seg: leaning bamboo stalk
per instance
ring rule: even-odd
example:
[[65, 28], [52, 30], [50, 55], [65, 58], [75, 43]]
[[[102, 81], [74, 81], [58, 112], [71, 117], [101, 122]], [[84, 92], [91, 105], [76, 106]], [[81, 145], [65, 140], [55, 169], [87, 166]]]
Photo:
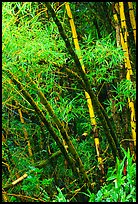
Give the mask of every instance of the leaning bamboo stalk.
[[82, 69], [80, 62], [77, 55], [74, 51], [70, 42], [63, 28], [61, 23], [57, 17], [53, 9], [50, 4], [51, 3], [46, 2], [46, 5], [48, 9], [49, 9], [54, 20], [58, 28], [59, 32], [65, 43], [67, 49], [69, 53], [72, 57], [75, 63], [77, 71], [77, 74], [81, 76], [78, 76], [83, 80], [84, 84], [84, 90], [88, 92], [90, 96], [91, 99], [93, 99], [93, 104], [98, 116], [100, 119], [104, 129], [106, 135], [109, 143], [111, 147], [114, 158], [116, 159], [116, 156], [120, 157], [118, 158], [123, 158], [123, 155], [121, 151], [119, 142], [114, 130], [110, 123], [110, 121], [107, 114], [102, 106], [98, 100], [96, 96], [92, 90], [91, 86], [87, 77], [85, 73]]
[[34, 169], [29, 171], [28, 173], [25, 173], [20, 177], [14, 181], [10, 184], [8, 184], [2, 188], [4, 189], [2, 190], [7, 190], [13, 187], [24, 180], [26, 178], [31, 174], [29, 173], [33, 173], [31, 172], [35, 171], [35, 168], [40, 168], [44, 166], [52, 159], [60, 155], [61, 153], [60, 149], [59, 151], [58, 151], [54, 153], [46, 160], [41, 161], [33, 164]]
[[[92, 101], [88, 93], [89, 92], [84, 91], [85, 93], [85, 95], [87, 102], [90, 118], [91, 125], [93, 129], [94, 137], [95, 145], [98, 159], [99, 165], [100, 170], [101, 168], [102, 173], [104, 173], [104, 168], [102, 159], [100, 155], [100, 146], [99, 141], [97, 127], [95, 126], [97, 126], [95, 118], [94, 110], [93, 108]], [[78, 55], [79, 60], [83, 71], [85, 72], [83, 73], [86, 73], [84, 64], [83, 63], [82, 54], [81, 56], [81, 51], [78, 40], [76, 29], [72, 14], [70, 7], [69, 2], [66, 2], [65, 5], [66, 9], [70, 24], [73, 38], [76, 51], [76, 52]]]
[[[125, 33], [120, 32], [121, 37], [121, 41], [122, 47], [124, 51], [125, 58], [124, 60], [125, 64], [125, 68], [127, 69], [126, 79], [129, 80], [131, 80], [131, 76], [133, 73], [132, 74], [132, 69], [130, 61], [128, 46], [128, 38], [127, 40], [128, 35], [126, 21], [124, 9], [124, 5], [123, 2], [119, 2], [120, 15], [121, 23], [121, 27], [124, 32]], [[136, 146], [136, 120], [135, 113], [134, 102], [128, 98], [128, 102], [131, 113], [131, 122], [130, 120], [131, 125], [132, 137], [134, 141], [134, 146]]]
[[[36, 89], [41, 102], [47, 110], [49, 114], [53, 119], [56, 125], [60, 131], [61, 135], [61, 138], [60, 138], [64, 144], [65, 148], [66, 147], [65, 142], [65, 140], [68, 147], [69, 152], [72, 154], [74, 162], [77, 164], [80, 170], [79, 170], [84, 176], [87, 181], [88, 178], [84, 168], [83, 164], [74, 146], [68, 134], [63, 125], [56, 115], [55, 114], [51, 106], [42, 92], [37, 86], [33, 80], [32, 80], [28, 74], [26, 76], [30, 82], [31, 85], [35, 86], [35, 90]], [[24, 72], [23, 68], [22, 71], [23, 72]]]
[[[127, 35], [128, 34], [124, 35], [125, 39], [123, 38], [123, 34], [121, 28], [120, 29], [119, 36], [117, 33], [116, 37], [117, 35], [117, 42], [120, 42], [116, 44], [118, 45], [116, 46], [122, 46], [123, 49], [125, 53], [126, 59], [124, 59], [125, 67], [127, 69], [127, 73], [126, 77], [129, 81], [131, 77], [130, 73], [131, 74], [132, 74], [132, 70], [129, 58], [128, 49], [127, 39]], [[135, 146], [136, 144], [136, 126], [135, 111], [134, 104], [128, 97], [128, 101], [129, 107], [131, 111], [131, 124], [132, 136], [134, 144]], [[124, 27], [123, 28], [126, 28], [126, 23], [124, 19], [125, 19], [123, 4], [122, 3], [120, 9], [119, 7], [119, 3], [116, 3], [115, 5], [115, 9], [113, 11], [115, 12], [113, 12], [115, 23], [115, 25], [118, 25], [118, 28], [121, 27], [117, 16], [117, 12], [119, 14], [120, 12], [120, 18], [122, 18], [122, 24], [120, 24]], [[118, 32], [118, 29], [115, 31]], [[126, 29], [124, 29], [125, 32]]]
[[40, 118], [44, 123], [52, 136], [53, 136], [54, 139], [57, 143], [59, 147], [62, 151], [65, 157], [67, 157], [67, 161], [69, 158], [69, 163], [71, 162], [72, 164], [72, 162], [68, 156], [66, 149], [63, 144], [62, 140], [57, 135], [51, 125], [50, 122], [47, 121], [44, 114], [40, 109], [29, 93], [24, 89], [24, 87], [13, 74], [11, 71], [8, 70], [6, 71], [9, 77], [18, 88], [21, 92], [22, 94], [33, 107]]
[[84, 176], [85, 180], [89, 183], [88, 177], [85, 171], [84, 166], [78, 154], [78, 153], [75, 148], [67, 132], [63, 126], [61, 122], [55, 114], [52, 108], [44, 95], [41, 91], [41, 90], [37, 88], [37, 86], [33, 80], [27, 75], [26, 75], [30, 81], [30, 82], [34, 87], [35, 85], [36, 90], [38, 90], [38, 95], [42, 104], [44, 105], [50, 115], [53, 119], [55, 123], [60, 131], [62, 137], [61, 138], [64, 145], [66, 148], [65, 142], [65, 140], [68, 147], [69, 152], [71, 153], [73, 157], [74, 163], [76, 163], [77, 167], [79, 168], [79, 172]]
[[[11, 71], [7, 70], [6, 71], [9, 77], [18, 88], [20, 90], [22, 94], [26, 99], [33, 107], [40, 118], [44, 123], [46, 127], [50, 133], [51, 135], [57, 143], [57, 144], [61, 150], [66, 160], [67, 160], [75, 175], [79, 177], [80, 183], [85, 183], [87, 187], [88, 187], [92, 190], [91, 184], [89, 180], [83, 165], [81, 160], [77, 153], [74, 157], [73, 159], [68, 153], [66, 146], [65, 146], [63, 141], [56, 133], [51, 125], [51, 123], [47, 121], [47, 120], [44, 114], [40, 109], [29, 93], [24, 89], [24, 87], [13, 74]], [[47, 105], [47, 101], [44, 96], [40, 90], [37, 91], [42, 95], [39, 96], [42, 96], [43, 104], [46, 105]], [[51, 110], [50, 106], [47, 108], [50, 108]], [[64, 132], [63, 132], [64, 134], [66, 133]], [[77, 160], [77, 161], [75, 160], [76, 158]], [[36, 87], [37, 89], [37, 86]], [[62, 134], [61, 135], [62, 137]]]

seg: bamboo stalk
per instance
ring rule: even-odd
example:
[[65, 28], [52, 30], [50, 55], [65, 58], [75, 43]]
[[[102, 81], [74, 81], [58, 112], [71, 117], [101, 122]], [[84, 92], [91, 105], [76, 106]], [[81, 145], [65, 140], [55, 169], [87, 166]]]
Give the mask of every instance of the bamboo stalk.
[[[34, 81], [30, 78], [29, 77], [30, 82], [34, 85], [35, 85], [36, 90], [38, 90], [38, 95], [40, 98], [41, 103], [43, 104], [48, 111], [60, 131], [61, 135], [62, 137], [61, 136], [61, 140], [62, 138], [63, 137], [64, 140], [63, 139], [64, 146], [68, 145], [68, 149], [70, 153], [71, 153], [76, 164], [79, 169], [79, 171], [84, 177], [86, 181], [88, 181], [88, 177], [86, 173], [82, 162], [72, 142], [70, 139], [70, 138], [67, 132], [62, 124], [58, 118], [55, 114], [52, 108], [44, 95], [41, 91], [42, 90], [38, 89]], [[66, 142], [66, 143], [65, 145], [64, 139]]]
[[7, 184], [4, 188], [3, 186], [3, 190], [7, 190], [18, 184], [18, 183], [23, 181], [24, 179], [28, 177], [28, 175], [34, 171], [36, 167], [37, 168], [40, 168], [46, 165], [48, 162], [49, 161], [53, 158], [58, 156], [62, 153], [61, 152], [60, 150], [56, 152], [51, 155], [47, 160], [42, 160], [44, 161], [38, 162], [33, 164], [34, 168], [34, 169], [29, 171], [29, 173], [25, 173], [20, 177], [14, 181], [10, 184]]
[[[98, 135], [97, 125], [96, 123], [94, 111], [91, 98], [90, 97], [88, 92], [84, 91], [85, 93], [85, 95], [87, 102], [90, 118], [91, 125], [93, 129], [93, 131], [90, 131], [94, 133], [94, 138], [96, 150], [99, 163], [99, 167], [102, 171], [102, 173], [104, 172], [104, 168], [101, 156], [100, 155], [100, 147]], [[86, 73], [84, 64], [83, 63], [82, 55], [81, 54], [81, 50], [79, 44], [76, 30], [72, 14], [69, 4], [69, 2], [66, 2], [65, 5], [66, 9], [70, 24], [73, 38], [75, 47], [76, 48], [76, 52], [78, 55], [79, 60], [83, 71], [85, 72], [83, 73]]]
[[[121, 28], [123, 29], [124, 33], [120, 32], [121, 37], [121, 41], [122, 47], [124, 51], [124, 56], [125, 56], [124, 60], [125, 64], [125, 68], [127, 69], [126, 79], [129, 80], [131, 80], [131, 76], [133, 73], [132, 74], [132, 69], [130, 61], [128, 46], [128, 41], [127, 39], [128, 35], [126, 21], [125, 17], [124, 6], [123, 2], [119, 2], [120, 15], [121, 23]], [[129, 99], [131, 98], [128, 98], [128, 102], [130, 110], [131, 118], [131, 122], [130, 120], [131, 125], [132, 137], [134, 141], [134, 146], [136, 146], [136, 120], [135, 115], [134, 102]]]
[[85, 87], [85, 92], [86, 90], [89, 94], [91, 99], [93, 99], [93, 104], [98, 116], [101, 120], [101, 122], [105, 131], [108, 141], [111, 147], [114, 158], [116, 159], [116, 156], [120, 157], [118, 158], [123, 158], [123, 156], [120, 149], [120, 145], [118, 142], [117, 136], [116, 135], [111, 125], [107, 114], [103, 108], [92, 90], [91, 86], [87, 77], [81, 66], [80, 62], [78, 58], [78, 57], [74, 51], [68, 38], [62, 26], [50, 4], [51, 3], [46, 2], [46, 5], [47, 7], [50, 11], [54, 20], [57, 25], [59, 32], [64, 41], [69, 53], [72, 57], [76, 65], [78, 74], [82, 79], [84, 81]]
[[[60, 138], [58, 136], [51, 125], [51, 123], [47, 121], [44, 114], [40, 109], [31, 96], [24, 88], [24, 87], [16, 78], [11, 71], [7, 70], [6, 71], [9, 77], [18, 88], [26, 99], [33, 107], [40, 118], [42, 120], [46, 127], [49, 131], [51, 135], [57, 143], [57, 144], [61, 150], [66, 160], [67, 160], [75, 175], [79, 177], [80, 183], [85, 182], [92, 191], [91, 186], [91, 185], [81, 160], [77, 153], [75, 149], [76, 148], [72, 149], [70, 148], [74, 147], [70, 145], [72, 143], [70, 142], [68, 137], [66, 138], [68, 143], [69, 147], [72, 151], [73, 156], [74, 154], [74, 158], [73, 158], [70, 156], [69, 155], [66, 146], [64, 145], [64, 141]], [[39, 91], [42, 101], [43, 99], [43, 104], [48, 105], [49, 110], [51, 110], [51, 108], [49, 104], [47, 104], [47, 100], [46, 99], [41, 91]], [[64, 131], [63, 127], [60, 127], [61, 132], [65, 137], [66, 132]], [[54, 114], [53, 117], [55, 117], [56, 122], [58, 123], [58, 120]], [[53, 112], [52, 112], [53, 114], [55, 113]], [[60, 124], [61, 123], [57, 124], [60, 125]]]

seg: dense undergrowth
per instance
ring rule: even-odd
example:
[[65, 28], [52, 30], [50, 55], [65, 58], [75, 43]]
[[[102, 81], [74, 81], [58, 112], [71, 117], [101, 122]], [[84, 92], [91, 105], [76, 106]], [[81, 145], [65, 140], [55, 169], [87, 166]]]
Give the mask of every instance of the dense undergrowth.
[[[63, 69], [65, 67], [75, 71], [75, 65], [73, 60], [68, 53], [63, 40], [60, 35], [56, 25], [52, 19], [46, 12], [46, 8], [45, 4], [37, 2], [3, 2], [2, 27], [2, 48], [3, 52], [2, 57], [2, 69], [3, 73], [2, 78], [2, 167], [3, 197], [4, 201], [13, 202], [85, 202], [136, 202], [136, 168], [134, 152], [130, 144], [130, 140], [131, 131], [129, 109], [127, 105], [127, 98], [133, 99], [135, 104], [136, 97], [135, 82], [127, 81], [125, 77], [120, 78], [125, 72], [122, 67], [124, 56], [122, 49], [116, 47], [115, 43], [110, 34], [98, 39], [94, 36], [89, 35], [90, 28], [86, 29], [86, 33], [81, 39], [80, 44], [82, 48], [83, 58], [86, 68], [86, 74], [94, 92], [109, 116], [112, 125], [118, 135], [118, 139], [121, 146], [121, 150], [124, 157], [122, 161], [117, 158], [114, 161], [111, 148], [108, 143], [105, 132], [97, 115], [96, 114], [97, 127], [99, 131], [99, 138], [104, 167], [104, 174], [102, 174], [97, 158], [96, 153], [87, 104], [83, 89], [77, 80], [69, 76]], [[81, 185], [78, 179], [74, 174], [55, 141], [31, 105], [18, 88], [12, 81], [7, 74], [7, 70], [10, 70], [31, 96], [52, 126], [59, 138], [61, 137], [59, 130], [39, 98], [38, 89], [42, 91], [51, 106], [66, 130], [81, 159], [93, 187], [93, 192]], [[57, 12], [60, 19], [64, 19], [62, 23], [67, 32], [70, 39], [70, 29], [68, 24], [66, 24], [65, 11], [61, 9]], [[26, 176], [18, 185], [8, 186], [14, 181], [26, 174]], [[75, 11], [75, 4], [72, 4], [73, 13]], [[51, 158], [54, 153], [58, 153], [57, 154]], [[80, 29], [79, 22], [77, 27]], [[37, 84], [34, 85], [31, 80]]]

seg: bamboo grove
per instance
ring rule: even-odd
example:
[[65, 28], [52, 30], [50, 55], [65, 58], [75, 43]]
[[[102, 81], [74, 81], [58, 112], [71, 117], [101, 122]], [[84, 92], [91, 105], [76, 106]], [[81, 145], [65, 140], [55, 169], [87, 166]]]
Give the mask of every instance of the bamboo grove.
[[[130, 2], [125, 3], [121, 2], [116, 3], [112, 2], [73, 2], [19, 2], [19, 4], [12, 2], [3, 2], [2, 29], [2, 102], [2, 135], [3, 201], [6, 202], [16, 199], [20, 202], [44, 202], [51, 201], [57, 196], [57, 190], [61, 196], [61, 188], [65, 193], [70, 201], [84, 201], [80, 192], [96, 192], [106, 181], [106, 176], [109, 164], [115, 166], [117, 158], [124, 163], [124, 175], [126, 175], [127, 162], [125, 162], [123, 148], [127, 150], [129, 148], [134, 162], [136, 162], [136, 132], [135, 93], [135, 62], [136, 28], [134, 4]], [[81, 23], [81, 15], [80, 11], [84, 17], [82, 24], [87, 27], [83, 34]], [[33, 183], [32, 187], [26, 184], [27, 179]], [[111, 44], [111, 41], [115, 41], [115, 45], [110, 45], [110, 51], [107, 43]], [[63, 178], [64, 186], [58, 188]], [[112, 53], [116, 53], [114, 62]], [[31, 193], [31, 187], [35, 191]], [[106, 36], [110, 36], [108, 41]], [[98, 12], [101, 7], [101, 13]], [[107, 51], [104, 55], [104, 49]]]

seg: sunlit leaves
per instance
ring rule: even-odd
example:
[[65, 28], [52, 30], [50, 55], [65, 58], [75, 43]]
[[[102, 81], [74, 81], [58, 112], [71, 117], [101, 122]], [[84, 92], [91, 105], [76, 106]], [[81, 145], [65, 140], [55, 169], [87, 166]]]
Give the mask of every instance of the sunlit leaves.
[[119, 83], [117, 83], [117, 87], [116, 88], [113, 84], [112, 87], [113, 85], [114, 89], [112, 92], [116, 93], [117, 97], [116, 95], [116, 99], [122, 99], [122, 101], [126, 101], [127, 98], [130, 98], [134, 100], [136, 99], [136, 90], [134, 86], [134, 82], [133, 84], [132, 81], [125, 79], [123, 80]]
[[[116, 77], [116, 75], [119, 71], [119, 66], [123, 61], [123, 51], [119, 48], [118, 48], [111, 42], [110, 35], [105, 38], [98, 40], [95, 45], [92, 45], [88, 46], [84, 51], [83, 49], [84, 56], [84, 60], [87, 66], [88, 71], [88, 75], [89, 79], [93, 82], [95, 78], [97, 81], [97, 83], [101, 83], [104, 81], [111, 84]], [[92, 39], [90, 38], [87, 39], [91, 41]]]

